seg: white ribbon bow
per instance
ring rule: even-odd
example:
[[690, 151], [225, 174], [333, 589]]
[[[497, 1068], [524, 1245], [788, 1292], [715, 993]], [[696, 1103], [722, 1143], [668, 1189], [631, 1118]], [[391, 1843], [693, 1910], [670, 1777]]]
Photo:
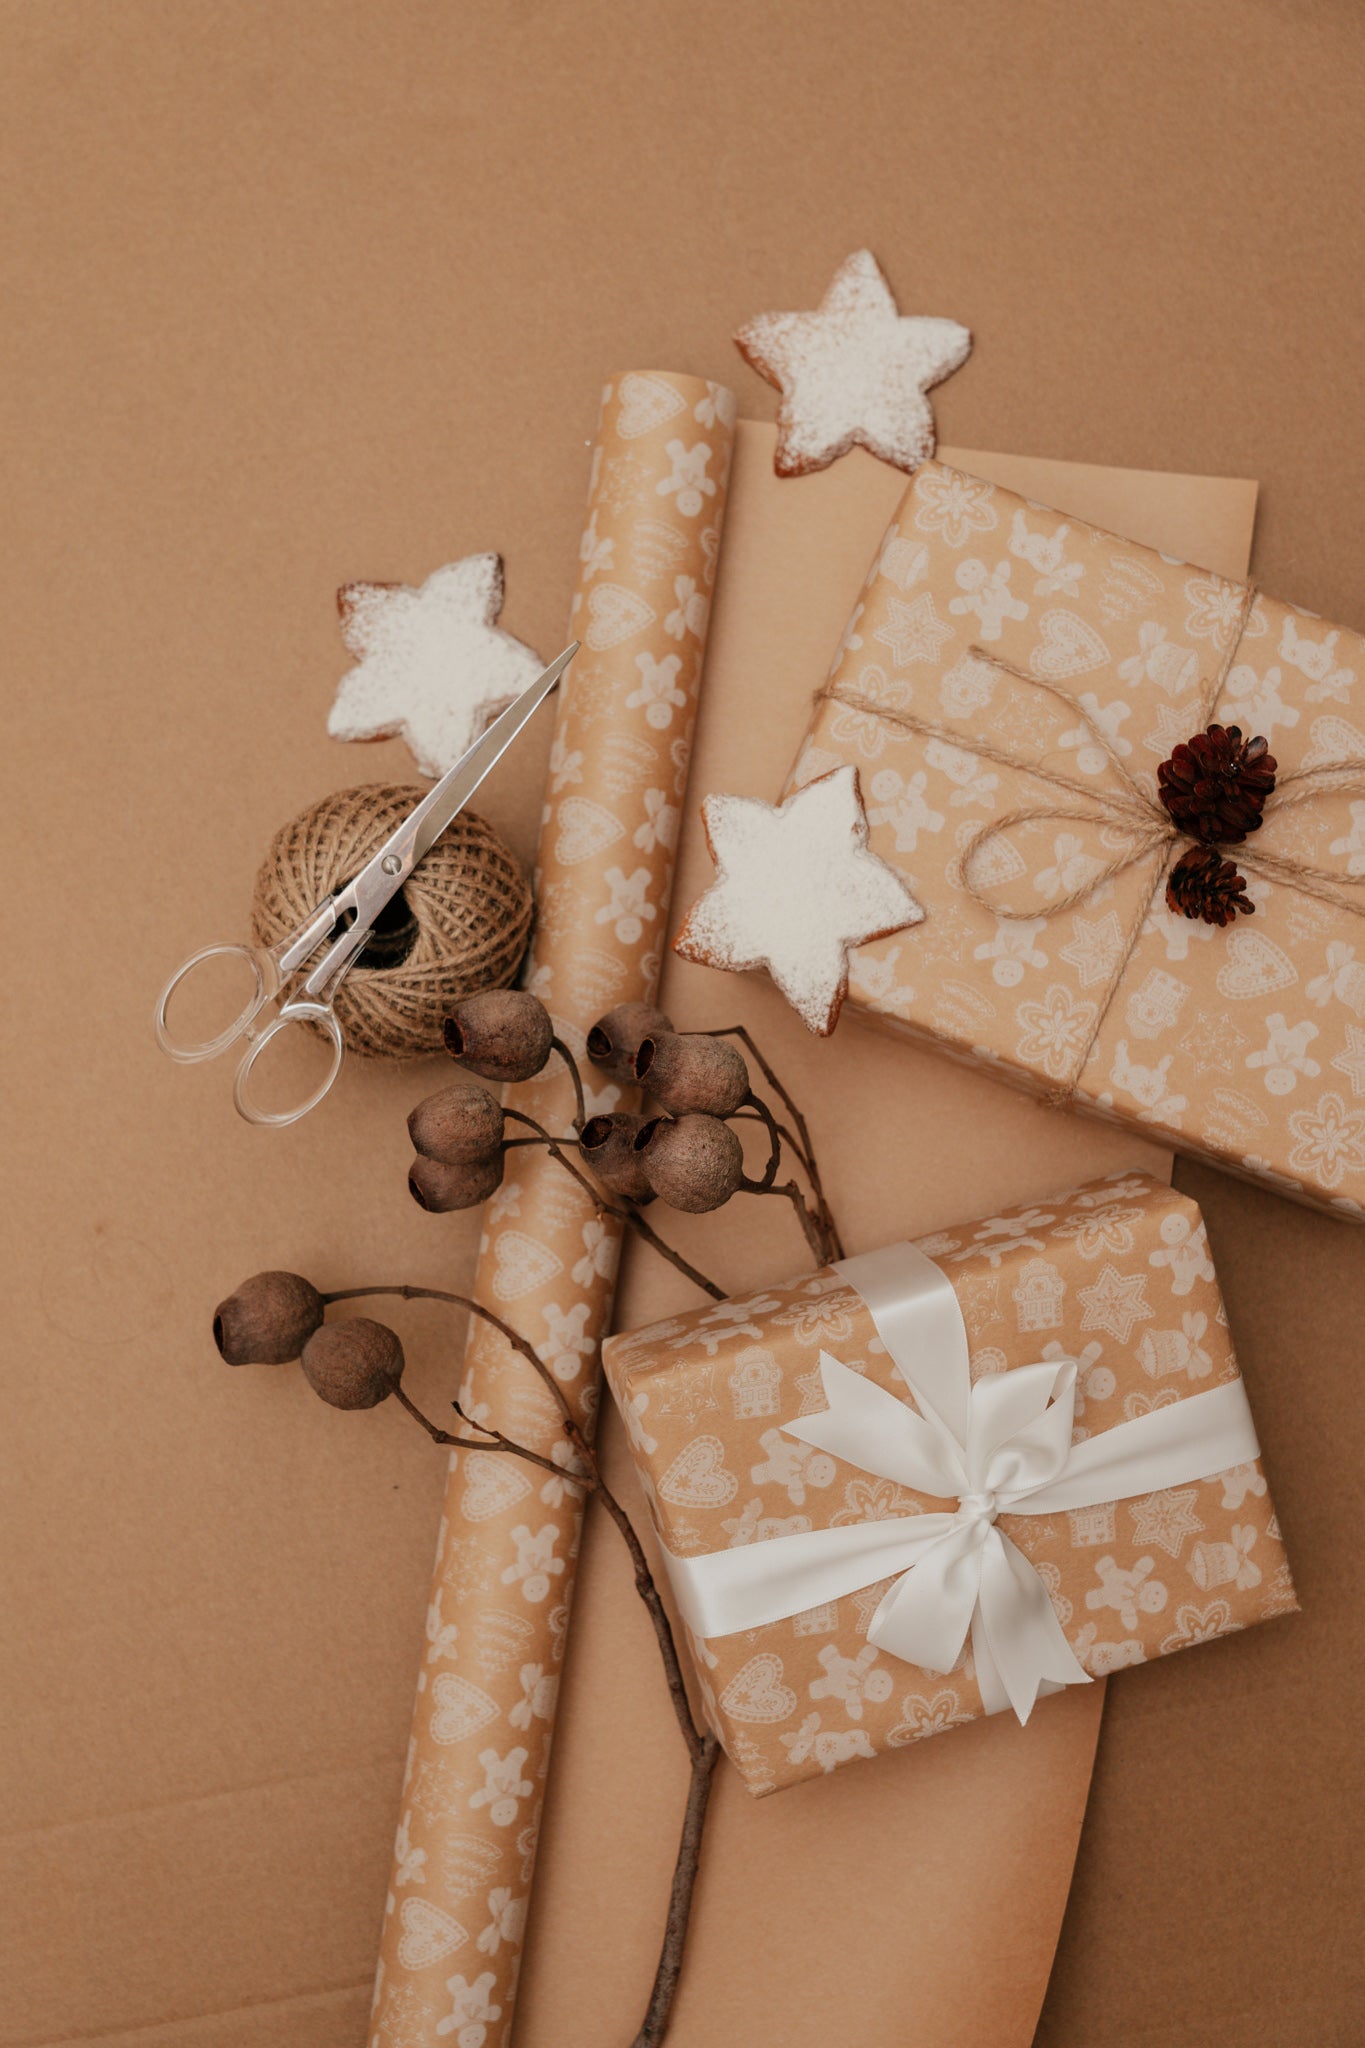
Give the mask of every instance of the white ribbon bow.
[[1089, 1680], [1066, 1641], [1048, 1592], [1033, 1565], [997, 1525], [997, 1515], [1041, 1515], [1109, 1503], [1201, 1479], [1256, 1459], [1260, 1450], [1240, 1378], [1072, 1443], [1077, 1365], [1071, 1360], [1023, 1366], [971, 1382], [966, 1330], [952, 1285], [933, 1261], [908, 1243], [842, 1262], [835, 1269], [860, 1293], [917, 1409], [822, 1351], [819, 1364], [828, 1409], [781, 1425], [790, 1434], [862, 1469], [931, 1497], [957, 1500], [956, 1512], [914, 1514], [792, 1534], [700, 1555], [666, 1557], [679, 1605], [694, 1634], [705, 1639], [745, 1631], [829, 1602], [896, 1574], [867, 1631], [870, 1643], [934, 1674], [954, 1669], [971, 1634], [977, 1678], [987, 1713], [1010, 1705], [1024, 1723], [1040, 1693]]

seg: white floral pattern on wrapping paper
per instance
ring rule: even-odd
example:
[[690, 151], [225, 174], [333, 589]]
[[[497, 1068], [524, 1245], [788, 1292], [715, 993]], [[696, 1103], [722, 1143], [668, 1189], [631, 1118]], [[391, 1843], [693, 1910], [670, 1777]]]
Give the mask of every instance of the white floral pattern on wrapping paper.
[[[1365, 754], [1365, 638], [1260, 595], [1243, 621], [1245, 588], [1021, 499], [1002, 488], [931, 463], [919, 470], [879, 551], [800, 756], [802, 778], [850, 760], [863, 769], [873, 849], [905, 873], [928, 914], [914, 935], [861, 947], [850, 962], [853, 999], [949, 1054], [988, 1063], [1013, 1084], [1085, 1107], [1318, 1205], [1365, 1217], [1365, 958], [1356, 915], [1247, 870], [1255, 914], [1222, 931], [1168, 911], [1154, 853], [1058, 912], [1049, 909], [1100, 872], [1124, 841], [1087, 794], [1127, 791], [1110, 753], [1153, 795], [1156, 765], [1211, 716], [1268, 734], [1282, 775]], [[1330, 870], [1365, 900], [1365, 797], [1350, 788], [1268, 813], [1254, 846]], [[977, 852], [972, 879], [1012, 912], [1000, 917], [967, 894], [960, 856], [981, 823], [1031, 808], [1055, 815], [1033, 827], [1016, 823]], [[1025, 763], [1017, 770], [971, 752], [982, 733]], [[951, 971], [962, 960], [981, 965], [1002, 1001]], [[1076, 795], [1028, 775], [1030, 760], [1076, 783]], [[871, 648], [894, 673], [898, 699], [866, 662]], [[932, 737], [896, 724], [897, 710], [943, 729]]]
[[[588, 1025], [613, 1003], [653, 996], [702, 659], [732, 443], [734, 399], [714, 383], [630, 372], [605, 392], [573, 614], [583, 649], [562, 695], [542, 826], [536, 892], [540, 915], [527, 975], [567, 1042], [581, 1048]], [[476, 1452], [452, 1460], [371, 2023], [370, 2048], [450, 2040], [454, 2048], [504, 2048], [508, 2041], [572, 1588], [583, 1493], [573, 1481]], [[598, 1344], [609, 1313], [619, 1242], [553, 1161], [521, 1151], [486, 1214], [476, 1291], [537, 1346], [585, 1422], [596, 1410]], [[468, 1412], [564, 1460], [555, 1413], [541, 1384], [495, 1332], [472, 1326], [460, 1395]], [[573, 1098], [557, 1061], [514, 1094], [520, 1108], [553, 1126], [568, 1124]], [[616, 1107], [619, 1090], [592, 1084], [590, 1109]], [[631, 1418], [638, 1451], [655, 1444], [641, 1414]]]
[[[632, 1422], [632, 1444], [664, 1545], [682, 1553], [939, 1509], [943, 1504], [853, 1468], [782, 1433], [781, 1424], [824, 1404], [812, 1365], [816, 1345], [907, 1398], [863, 1302], [832, 1271], [744, 1302], [714, 1307], [607, 1342], [606, 1377]], [[1192, 1202], [1146, 1176], [1126, 1171], [1046, 1203], [1022, 1207], [919, 1242], [950, 1277], [969, 1331], [972, 1377], [1042, 1360], [1075, 1359], [1078, 1369], [1076, 1441], [1238, 1375], [1200, 1214]], [[1002, 1517], [1002, 1525], [1035, 1565], [1080, 1663], [1098, 1677], [1292, 1609], [1295, 1598], [1260, 1462], [1132, 1499], [1044, 1518]], [[950, 1675], [925, 1673], [866, 1643], [868, 1627], [888, 1581], [779, 1623], [693, 1646], [706, 1678], [708, 1709], [732, 1759], [756, 1795], [955, 1727], [983, 1711], [969, 1648]], [[698, 1380], [735, 1391], [732, 1408], [702, 1417], [694, 1398]], [[722, 1502], [719, 1474], [746, 1474], [743, 1493]]]

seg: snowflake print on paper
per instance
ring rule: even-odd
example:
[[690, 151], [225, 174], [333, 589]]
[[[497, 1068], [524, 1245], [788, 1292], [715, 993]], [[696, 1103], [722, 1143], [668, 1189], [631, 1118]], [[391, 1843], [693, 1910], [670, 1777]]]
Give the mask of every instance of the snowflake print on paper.
[[904, 667], [917, 662], [937, 662], [945, 645], [953, 638], [953, 627], [938, 616], [931, 593], [925, 592], [908, 604], [898, 599], [888, 599], [887, 618], [874, 634], [874, 640], [888, 648], [897, 667]]
[[1078, 1254], [1087, 1260], [1096, 1259], [1106, 1252], [1117, 1256], [1131, 1252], [1135, 1242], [1133, 1223], [1140, 1221], [1144, 1213], [1141, 1208], [1110, 1200], [1057, 1225], [1054, 1235], [1062, 1239], [1075, 1239]]
[[976, 534], [996, 530], [1000, 521], [994, 505], [995, 489], [988, 482], [954, 471], [930, 471], [921, 476], [916, 487], [915, 528], [922, 533], [941, 535], [946, 544], [955, 549], [963, 548]]
[[776, 806], [738, 796], [708, 796], [702, 814], [718, 878], [687, 914], [674, 948], [682, 957], [735, 972], [764, 966], [809, 1028], [823, 1036], [832, 1032], [847, 991], [849, 949], [919, 923], [925, 914], [898, 873], [869, 849], [856, 769], [846, 767], [811, 782]]
[[883, 460], [912, 471], [934, 451], [934, 422], [926, 391], [964, 363], [972, 345], [969, 331], [950, 319], [901, 316], [885, 276], [871, 252], [863, 248], [844, 260], [817, 311], [763, 313], [740, 328], [733, 339], [748, 362], [782, 393], [775, 464], [779, 476], [798, 476], [825, 467], [858, 443]]
[[420, 587], [359, 582], [346, 585], [338, 593], [342, 638], [357, 663], [340, 682], [327, 722], [330, 736], [347, 742], [398, 736], [407, 742], [420, 773], [437, 778], [459, 760], [493, 717], [533, 682], [544, 666], [537, 653], [495, 625], [504, 601], [503, 562], [498, 554], [474, 554], [435, 571]]
[[1321, 1096], [1313, 1110], [1298, 1111], [1289, 1117], [1289, 1128], [1295, 1142], [1289, 1156], [1289, 1167], [1331, 1190], [1340, 1186], [1347, 1173], [1365, 1172], [1365, 1111], [1351, 1111], [1340, 1094], [1329, 1090]]
[[1020, 1058], [1032, 1065], [1040, 1065], [1049, 1078], [1059, 1081], [1068, 1080], [1081, 1063], [1099, 1017], [1095, 1003], [1077, 999], [1064, 984], [1052, 984], [1042, 998], [1020, 1004], [1016, 1014], [1021, 1030], [1015, 1047]]
[[1211, 575], [1191, 577], [1184, 585], [1185, 599], [1190, 608], [1185, 621], [1185, 630], [1193, 637], [1221, 642], [1229, 639], [1243, 616], [1244, 594], [1241, 586]]
[[1206, 1525], [1193, 1510], [1199, 1491], [1193, 1487], [1185, 1489], [1167, 1489], [1128, 1503], [1126, 1507], [1134, 1523], [1134, 1541], [1141, 1546], [1152, 1545], [1165, 1551], [1173, 1558], [1178, 1560], [1187, 1537], [1201, 1532]]
[[1082, 1329], [1102, 1329], [1126, 1345], [1136, 1323], [1152, 1319], [1154, 1311], [1145, 1296], [1146, 1280], [1144, 1275], [1124, 1275], [1112, 1264], [1107, 1261], [1096, 1281], [1079, 1290], [1079, 1298], [1084, 1305]]

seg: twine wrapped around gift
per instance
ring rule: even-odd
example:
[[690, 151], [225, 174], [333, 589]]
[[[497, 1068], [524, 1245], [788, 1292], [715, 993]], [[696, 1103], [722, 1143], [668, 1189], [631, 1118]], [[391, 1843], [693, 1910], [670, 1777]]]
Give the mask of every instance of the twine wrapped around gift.
[[[458, 814], [411, 875], [336, 996], [335, 1013], [348, 1049], [367, 1056], [409, 1057], [443, 1050], [443, 1014], [458, 996], [510, 984], [525, 950], [532, 917], [532, 896], [527, 880], [497, 834], [478, 815]], [[259, 945], [271, 946], [312, 913], [318, 903], [353, 877], [427, 792], [423, 785], [373, 785], [333, 792], [279, 829], [256, 879], [252, 911], [253, 936]]]
[[[959, 864], [963, 891], [999, 920], [1051, 919], [1074, 908], [1133, 866], [1159, 854], [1150, 895], [1135, 918], [1097, 1002], [1094, 1023], [1079, 1044], [1070, 1078], [1045, 1098], [1058, 1105], [1071, 1101], [1146, 923], [1183, 848], [1204, 845], [1138, 784], [1097, 722], [1075, 698], [1054, 683], [1019, 670], [976, 644], [969, 657], [1051, 696], [1077, 714], [1125, 786], [1122, 790], [1100, 789], [1031, 760], [983, 736], [967, 735], [832, 682], [816, 694], [816, 704], [827, 700], [1013, 772], [1024, 773], [1084, 803], [1023, 805], [980, 826], [963, 849]], [[1078, 885], [1025, 908], [1015, 906], [972, 877], [972, 867], [985, 848], [1017, 827], [1072, 822], [1122, 830], [1130, 838], [1127, 849], [1090, 870]], [[1256, 874], [1355, 915], [1365, 915], [1365, 878], [1239, 842], [1235, 846], [1237, 861]], [[1330, 795], [1365, 796], [1365, 757], [1349, 757], [1278, 778], [1263, 817]], [[1206, 688], [1198, 724], [1208, 721], [1236, 658], [1256, 595], [1256, 585], [1246, 584], [1239, 621], [1220, 664]]]

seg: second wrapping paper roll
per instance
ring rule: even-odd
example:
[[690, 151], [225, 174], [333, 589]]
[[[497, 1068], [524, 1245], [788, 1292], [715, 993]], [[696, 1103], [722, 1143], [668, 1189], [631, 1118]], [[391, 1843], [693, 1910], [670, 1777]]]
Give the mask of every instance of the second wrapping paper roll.
[[[605, 387], [570, 627], [583, 646], [561, 691], [536, 871], [536, 921], [526, 977], [582, 1064], [587, 1030], [613, 1004], [655, 997], [732, 454], [735, 400], [722, 386], [664, 372], [626, 372]], [[452, 1457], [375, 1991], [371, 2043], [505, 2042], [509, 2038], [583, 1511], [581, 1490], [506, 1456], [472, 1452]], [[528, 1148], [510, 1154], [505, 1180], [487, 1207], [474, 1292], [546, 1357], [582, 1420], [592, 1426], [599, 1390], [598, 1349], [609, 1324], [620, 1234], [554, 1160]], [[494, 1330], [472, 1324], [460, 1397], [469, 1415], [556, 1459], [565, 1448], [556, 1407], [529, 1367]], [[564, 1070], [555, 1060], [541, 1078], [509, 1091], [508, 1101], [555, 1132], [569, 1129], [575, 1102]], [[590, 1090], [589, 1113], [619, 1107], [622, 1091], [609, 1084]]]

